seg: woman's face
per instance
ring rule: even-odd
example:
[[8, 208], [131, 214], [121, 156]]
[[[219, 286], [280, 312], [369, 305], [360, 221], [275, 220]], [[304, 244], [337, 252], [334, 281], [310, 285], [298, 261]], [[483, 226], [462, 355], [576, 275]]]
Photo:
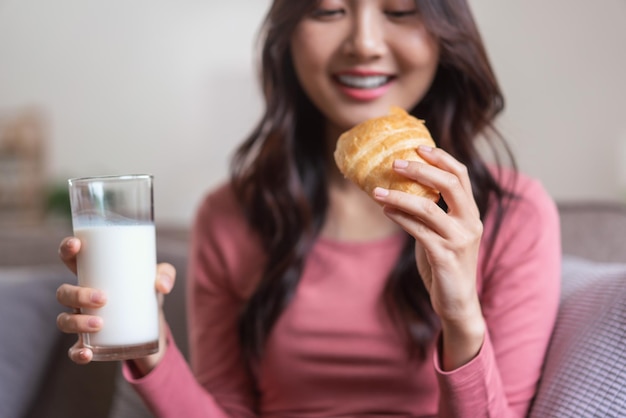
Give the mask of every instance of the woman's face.
[[414, 0], [321, 0], [313, 12], [303, 18], [296, 28], [290, 44], [296, 74], [305, 92], [326, 118], [329, 124], [330, 132], [339, 133], [366, 119], [386, 114], [392, 104], [409, 110], [414, 107], [425, 94], [433, 79], [438, 65], [439, 49], [436, 41], [427, 31], [420, 17]]

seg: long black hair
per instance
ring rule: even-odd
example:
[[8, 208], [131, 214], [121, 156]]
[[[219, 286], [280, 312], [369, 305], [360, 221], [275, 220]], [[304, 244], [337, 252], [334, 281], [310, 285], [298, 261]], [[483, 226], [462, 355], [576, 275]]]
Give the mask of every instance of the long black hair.
[[[290, 52], [290, 39], [300, 20], [316, 6], [317, 0], [275, 0], [265, 19], [262, 32], [261, 67], [260, 79], [265, 102], [265, 112], [255, 129], [237, 150], [232, 160], [231, 177], [233, 188], [249, 222], [259, 234], [267, 254], [266, 265], [257, 288], [247, 303], [240, 319], [240, 335], [243, 351], [250, 360], [259, 358], [272, 327], [292, 298], [300, 278], [305, 259], [324, 222], [328, 205], [327, 179], [328, 155], [323, 138], [324, 117], [310, 101], [297, 81]], [[504, 101], [467, 2], [463, 0], [415, 0], [425, 26], [440, 44], [440, 61], [433, 83], [424, 98], [410, 113], [425, 120], [437, 144], [467, 166], [482, 219], [487, 212], [488, 200], [492, 198], [496, 200], [496, 219], [501, 219], [507, 191], [497, 182], [480, 152], [476, 139], [478, 135], [489, 139], [496, 155], [501, 138], [493, 126], [493, 120], [503, 108]], [[431, 307], [429, 296], [419, 277], [414, 256], [414, 240], [407, 235], [406, 243], [387, 283], [385, 294], [388, 310], [406, 336], [410, 351], [423, 355], [438, 328], [438, 320]], [[505, 144], [504, 150], [512, 163], [513, 159]]]

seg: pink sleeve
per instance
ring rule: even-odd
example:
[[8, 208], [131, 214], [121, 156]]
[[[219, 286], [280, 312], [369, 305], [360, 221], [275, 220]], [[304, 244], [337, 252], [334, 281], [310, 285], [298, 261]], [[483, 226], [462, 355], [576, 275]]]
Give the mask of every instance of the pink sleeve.
[[[513, 201], [511, 209], [506, 215], [491, 253], [482, 254], [478, 264], [482, 274], [479, 283], [481, 303], [488, 330], [481, 349], [474, 359], [460, 368], [450, 372], [443, 372], [440, 367], [440, 359], [435, 354], [435, 364], [441, 392], [440, 417], [476, 417], [480, 416], [519, 417], [526, 416], [541, 374], [544, 357], [556, 317], [559, 301], [561, 262], [560, 229], [557, 208], [539, 183], [532, 181], [526, 183], [520, 193], [520, 198]], [[484, 222], [486, 235], [493, 227], [492, 220]]]
[[197, 382], [180, 351], [173, 341], [171, 333], [168, 332], [168, 346], [165, 356], [159, 365], [146, 376], [139, 378], [134, 377], [132, 368], [129, 362], [124, 362], [122, 370], [125, 378], [134, 388], [152, 413], [157, 417], [168, 418], [186, 417], [191, 418], [226, 418], [227, 416], [216, 403], [213, 399]]

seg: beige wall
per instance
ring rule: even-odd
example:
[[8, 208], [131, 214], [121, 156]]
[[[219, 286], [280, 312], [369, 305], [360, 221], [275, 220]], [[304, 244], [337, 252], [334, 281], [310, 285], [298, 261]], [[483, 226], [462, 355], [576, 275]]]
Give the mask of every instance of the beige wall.
[[[50, 124], [47, 165], [50, 178], [64, 181], [66, 177], [124, 172], [152, 172], [156, 178], [156, 214], [161, 222], [188, 223], [203, 193], [226, 176], [228, 157], [239, 140], [249, 131], [261, 110], [253, 68], [253, 39], [269, 0], [239, 0], [219, 2], [192, 0], [116, 0], [92, 2], [77, 0], [0, 0], [0, 110], [29, 105], [41, 105], [48, 113]], [[626, 84], [621, 80], [626, 71], [626, 3], [622, 0], [507, 0], [471, 0], [507, 99], [507, 110], [499, 124], [514, 146], [521, 168], [542, 180], [556, 199], [626, 199]]]
[[626, 84], [623, 79], [626, 72], [626, 2], [622, 0], [507, 0], [470, 0], [480, 25], [497, 73], [505, 92], [507, 107], [500, 124], [503, 131], [512, 142], [521, 167], [527, 172], [540, 178], [555, 198], [565, 200], [584, 198], [626, 200]]

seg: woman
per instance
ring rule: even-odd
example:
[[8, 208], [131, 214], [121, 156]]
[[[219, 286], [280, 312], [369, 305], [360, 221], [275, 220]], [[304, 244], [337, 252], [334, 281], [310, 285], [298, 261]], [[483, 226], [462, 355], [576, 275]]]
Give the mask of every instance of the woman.
[[[193, 231], [189, 299], [192, 367], [188, 368], [163, 322], [163, 343], [158, 354], [124, 363], [124, 373], [157, 416], [213, 417], [294, 416], [525, 416], [533, 397], [558, 304], [560, 257], [558, 221], [554, 205], [539, 183], [502, 166], [488, 166], [478, 150], [478, 137], [497, 138], [492, 123], [504, 103], [466, 1], [390, 0], [275, 0], [265, 21], [261, 73], [267, 111], [251, 136], [241, 145], [233, 161], [231, 182], [209, 193], [199, 209]], [[342, 177], [331, 159], [338, 135], [361, 121], [387, 113], [391, 105], [401, 106], [425, 121], [439, 147], [417, 150], [430, 165], [397, 160], [390, 169], [441, 192], [440, 205], [419, 197], [378, 187], [370, 197]], [[61, 304], [72, 308], [97, 307], [106, 302], [98, 290], [63, 285], [56, 294]], [[57, 323], [64, 332], [95, 332], [102, 326], [97, 317], [62, 312]], [[166, 294], [172, 289], [175, 273], [170, 265], [160, 265], [157, 291]], [[80, 242], [69, 238], [61, 244], [61, 258], [73, 269]], [[78, 341], [69, 354], [76, 363], [89, 363], [92, 353]]]

